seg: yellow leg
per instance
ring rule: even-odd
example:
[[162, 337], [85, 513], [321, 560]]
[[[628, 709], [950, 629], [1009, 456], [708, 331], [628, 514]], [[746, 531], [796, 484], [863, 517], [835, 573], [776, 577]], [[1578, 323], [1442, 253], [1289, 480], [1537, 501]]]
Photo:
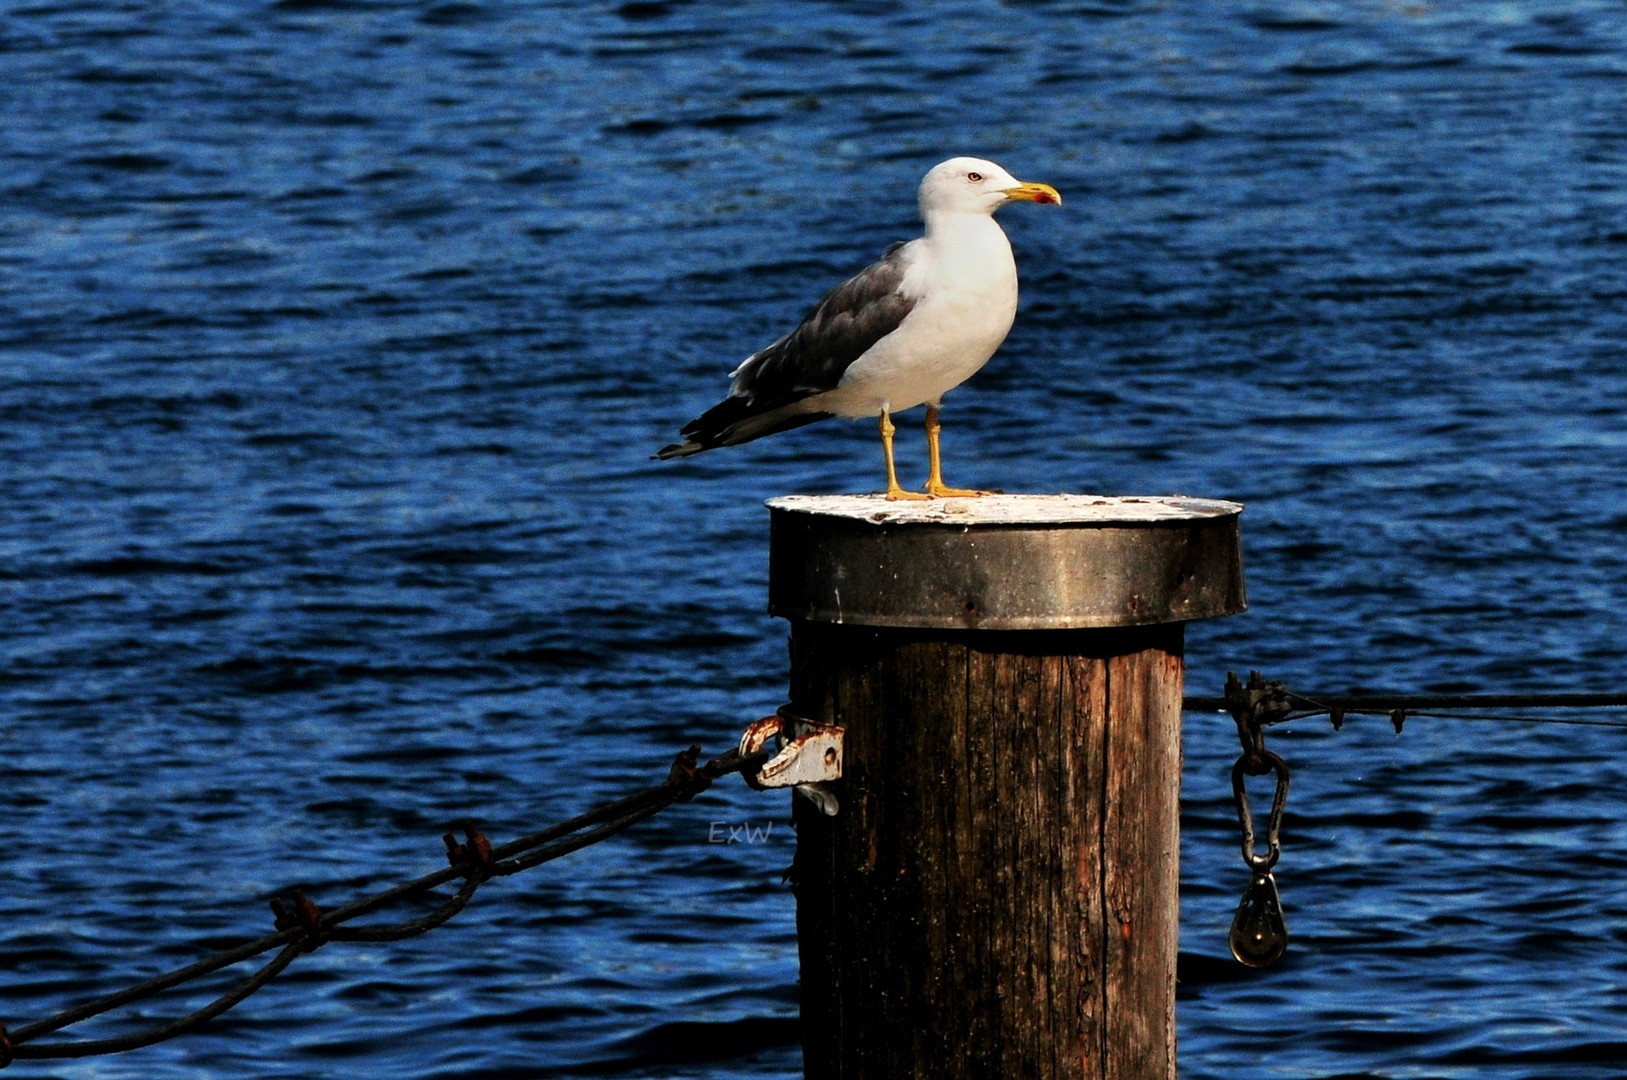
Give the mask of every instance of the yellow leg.
[[880, 415], [880, 433], [885, 455], [888, 487], [886, 494], [886, 499], [895, 500], [926, 499], [929, 495], [903, 490], [897, 481], [893, 447], [893, 439], [896, 429], [891, 420], [887, 410], [883, 409]]
[[941, 472], [940, 439], [940, 426], [937, 406], [928, 404], [925, 421], [930, 463], [930, 473], [927, 489], [929, 497], [973, 497], [991, 494], [984, 491], [950, 488], [943, 483]]

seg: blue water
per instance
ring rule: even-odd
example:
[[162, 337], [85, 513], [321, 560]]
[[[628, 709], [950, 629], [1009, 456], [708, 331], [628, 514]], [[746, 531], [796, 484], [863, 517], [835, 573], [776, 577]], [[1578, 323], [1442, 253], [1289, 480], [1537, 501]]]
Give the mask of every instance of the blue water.
[[[1627, 17], [1614, 2], [1097, 3], [712, 5], [661, 0], [612, 6], [489, 2], [47, 3], [0, 13], [0, 786], [0, 1018], [13, 1027], [269, 927], [268, 899], [300, 885], [329, 906], [435, 866], [446, 827], [473, 817], [498, 841], [651, 781], [691, 739], [718, 753], [785, 693], [785, 626], [765, 615], [767, 496], [879, 487], [873, 426], [833, 422], [671, 465], [647, 457], [720, 393], [735, 362], [788, 327], [817, 293], [914, 228], [914, 185], [936, 160], [969, 151], [1063, 190], [1066, 205], [1005, 210], [1023, 278], [1023, 306], [1003, 352], [945, 406], [949, 482], [1017, 490], [1195, 494], [1243, 501], [1251, 612], [1189, 629], [1189, 691], [1216, 694], [1227, 669], [1258, 667], [1302, 690], [1622, 691], [1627, 667]], [[1295, 769], [1279, 878], [1294, 940], [1280, 967], [1252, 974], [1226, 959], [1224, 934], [1244, 882], [1226, 778], [1237, 744], [1226, 717], [1187, 716], [1180, 1053], [1183, 1077], [1604, 1078], [1627, 1074], [1627, 737], [1619, 730], [1436, 721], [1311, 723], [1271, 739]], [[206, 1032], [115, 1059], [11, 1070], [56, 1077], [796, 1077], [800, 1070], [787, 801], [728, 783], [617, 840], [487, 890], [448, 928], [401, 946], [330, 945]], [[758, 844], [711, 844], [719, 822], [773, 827]], [[925, 471], [917, 414], [903, 416], [905, 475]], [[177, 1015], [186, 999], [145, 1005], [136, 1018]]]

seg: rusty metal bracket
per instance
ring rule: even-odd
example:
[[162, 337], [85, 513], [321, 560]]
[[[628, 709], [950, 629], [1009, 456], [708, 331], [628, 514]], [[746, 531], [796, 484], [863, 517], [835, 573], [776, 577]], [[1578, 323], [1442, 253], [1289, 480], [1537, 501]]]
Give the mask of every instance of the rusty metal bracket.
[[456, 867], [465, 866], [471, 874], [479, 874], [483, 876], [492, 863], [492, 845], [472, 822], [466, 822], [464, 828], [467, 844], [459, 843], [451, 832], [442, 835], [446, 848], [449, 865]]
[[747, 728], [740, 741], [739, 752], [743, 758], [776, 744], [778, 751], [758, 771], [741, 773], [747, 784], [757, 790], [786, 787], [808, 798], [826, 815], [834, 817], [840, 806], [829, 783], [842, 777], [844, 728], [832, 725], [819, 725], [791, 713], [783, 706], [775, 715], [758, 720]]

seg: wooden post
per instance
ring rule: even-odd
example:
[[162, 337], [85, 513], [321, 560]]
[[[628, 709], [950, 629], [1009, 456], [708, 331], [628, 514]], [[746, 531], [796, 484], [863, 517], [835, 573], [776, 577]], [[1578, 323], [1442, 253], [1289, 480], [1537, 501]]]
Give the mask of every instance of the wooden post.
[[844, 777], [834, 786], [840, 810], [828, 818], [806, 799], [793, 799], [798, 842], [794, 871], [800, 953], [805, 1076], [812, 1080], [1175, 1078], [1174, 983], [1178, 928], [1178, 814], [1184, 622], [1244, 609], [1236, 504], [1200, 500], [1018, 495], [909, 504], [846, 496], [773, 499], [769, 610], [791, 620], [791, 706], [800, 716], [845, 727]]

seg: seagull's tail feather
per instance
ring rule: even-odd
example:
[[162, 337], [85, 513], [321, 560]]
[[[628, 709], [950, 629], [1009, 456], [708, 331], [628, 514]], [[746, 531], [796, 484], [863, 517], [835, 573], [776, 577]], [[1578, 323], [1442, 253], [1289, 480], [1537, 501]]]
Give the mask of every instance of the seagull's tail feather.
[[659, 460], [687, 456], [722, 446], [735, 445], [825, 419], [833, 414], [820, 411], [810, 411], [803, 400], [764, 411], [747, 396], [731, 396], [707, 411], [680, 430], [685, 441], [664, 447], [655, 455]]

